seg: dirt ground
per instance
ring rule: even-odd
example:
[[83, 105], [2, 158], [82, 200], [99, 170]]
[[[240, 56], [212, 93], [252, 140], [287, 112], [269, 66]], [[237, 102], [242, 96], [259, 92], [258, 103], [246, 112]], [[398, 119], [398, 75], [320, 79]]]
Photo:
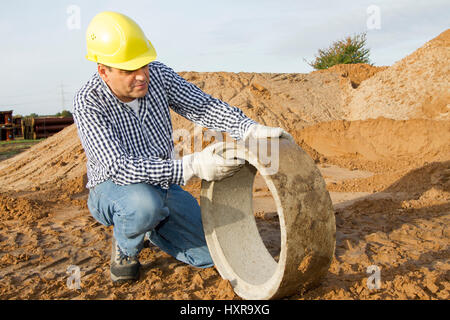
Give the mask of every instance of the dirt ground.
[[[184, 72], [179, 74], [211, 94], [243, 109], [248, 116], [266, 125], [282, 126], [292, 134], [297, 142], [315, 161], [322, 173], [333, 203], [336, 220], [336, 250], [329, 271], [318, 286], [306, 292], [295, 294], [285, 299], [448, 299], [450, 290], [450, 125], [448, 89], [448, 68], [443, 79], [441, 62], [449, 60], [449, 29], [404, 59], [390, 67], [375, 67], [366, 65], [336, 66], [327, 71], [298, 74], [208, 73]], [[144, 248], [139, 257], [142, 265], [139, 282], [114, 286], [109, 279], [109, 265], [112, 229], [102, 226], [91, 217], [86, 205], [85, 155], [77, 136], [76, 128], [71, 126], [14, 157], [0, 162], [0, 299], [238, 299], [228, 281], [222, 279], [215, 268], [199, 269], [181, 263], [153, 246]], [[261, 177], [257, 177], [254, 187], [254, 212], [261, 235], [275, 257], [280, 245], [278, 220], [270, 194]], [[380, 289], [369, 289], [367, 268], [373, 264], [380, 269], [381, 285]], [[68, 266], [79, 266], [81, 279], [79, 290], [68, 287]], [[199, 130], [173, 113], [173, 128], [189, 129], [193, 138]], [[184, 188], [199, 199], [200, 181], [194, 181]], [[411, 72], [428, 65], [426, 81], [422, 81], [423, 74]], [[402, 99], [391, 98], [397, 86], [402, 90]], [[387, 106], [382, 101], [395, 101], [395, 105]], [[377, 95], [368, 97], [376, 89]]]

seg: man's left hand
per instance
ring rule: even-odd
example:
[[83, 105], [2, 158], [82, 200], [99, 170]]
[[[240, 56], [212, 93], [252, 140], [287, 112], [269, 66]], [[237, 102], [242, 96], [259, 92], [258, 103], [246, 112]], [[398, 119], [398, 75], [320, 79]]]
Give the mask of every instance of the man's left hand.
[[282, 128], [278, 127], [270, 127], [258, 124], [254, 124], [245, 132], [244, 137], [243, 136], [244, 141], [250, 138], [251, 137], [256, 139], [275, 138], [285, 138], [295, 143], [294, 138], [286, 131]]

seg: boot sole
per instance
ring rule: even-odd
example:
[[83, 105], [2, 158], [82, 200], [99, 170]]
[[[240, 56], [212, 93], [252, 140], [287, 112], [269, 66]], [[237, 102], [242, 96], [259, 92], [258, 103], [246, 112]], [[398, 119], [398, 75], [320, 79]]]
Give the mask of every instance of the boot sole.
[[133, 281], [135, 281], [139, 279], [139, 273], [138, 271], [137, 275], [133, 276], [115, 276], [114, 274], [110, 273], [110, 277], [113, 283], [117, 283], [118, 284]]

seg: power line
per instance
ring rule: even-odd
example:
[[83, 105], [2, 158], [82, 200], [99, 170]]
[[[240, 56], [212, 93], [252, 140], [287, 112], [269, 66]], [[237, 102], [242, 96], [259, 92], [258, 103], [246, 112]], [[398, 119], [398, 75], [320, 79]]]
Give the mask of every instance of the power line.
[[[55, 108], [70, 109], [72, 105], [72, 99], [79, 90], [80, 86], [69, 85], [65, 85], [62, 79], [60, 83], [56, 88], [52, 90], [46, 89], [40, 90], [37, 92], [31, 92], [28, 90], [22, 94], [3, 96], [5, 95], [0, 95], [0, 110], [3, 109], [33, 109], [39, 114], [39, 109], [48, 108], [50, 107]], [[67, 98], [70, 97], [70, 102], [66, 106]], [[58, 103], [59, 98], [60, 102]]]
[[23, 97], [36, 96], [47, 95], [55, 91], [53, 90], [45, 90], [45, 91], [38, 93], [31, 93], [16, 95], [6, 95], [8, 96], [2, 95], [0, 93], [0, 99], [11, 98], [18, 98]]
[[[27, 103], [23, 103], [5, 104], [0, 104], [0, 108], [4, 109], [5, 108], [13, 108], [19, 106], [32, 106], [45, 104], [60, 105], [54, 100], [50, 101], [36, 101]], [[61, 107], [69, 107], [64, 105]]]
[[[37, 99], [28, 100], [30, 99], [23, 100], [5, 101], [3, 101], [0, 97], [0, 104], [8, 104], [12, 105], [23, 104], [30, 104], [35, 103], [39, 101], [51, 101], [55, 102], [57, 99], [57, 95], [51, 95], [53, 96], [48, 96]], [[75, 94], [76, 93], [69, 92], [64, 92], [64, 98], [68, 93], [72, 98]]]
[[[6, 95], [0, 94], [0, 99], [12, 99], [24, 97], [32, 97], [36, 96], [49, 95], [55, 93], [54, 89], [46, 89], [42, 90], [39, 90], [39, 92], [34, 93], [27, 90], [26, 93], [22, 94], [10, 95]], [[61, 84], [57, 86], [57, 91], [64, 89], [62, 88], [66, 88], [70, 89], [69, 92], [65, 91], [65, 93], [76, 93], [81, 87], [82, 86], [66, 85], [62, 83]]]

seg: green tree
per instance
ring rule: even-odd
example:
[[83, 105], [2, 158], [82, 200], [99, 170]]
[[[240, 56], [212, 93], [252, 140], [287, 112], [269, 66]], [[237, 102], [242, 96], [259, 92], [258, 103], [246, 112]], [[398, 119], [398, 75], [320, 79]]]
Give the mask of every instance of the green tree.
[[68, 117], [73, 117], [72, 113], [71, 112], [67, 110], [62, 110], [64, 111], [59, 112], [56, 114], [55, 115], [55, 116]]
[[317, 70], [326, 69], [337, 64], [347, 64], [364, 63], [371, 64], [369, 60], [370, 49], [366, 48], [366, 33], [362, 33], [353, 36], [349, 36], [342, 40], [335, 41], [328, 49], [319, 49], [314, 61], [307, 63]]

